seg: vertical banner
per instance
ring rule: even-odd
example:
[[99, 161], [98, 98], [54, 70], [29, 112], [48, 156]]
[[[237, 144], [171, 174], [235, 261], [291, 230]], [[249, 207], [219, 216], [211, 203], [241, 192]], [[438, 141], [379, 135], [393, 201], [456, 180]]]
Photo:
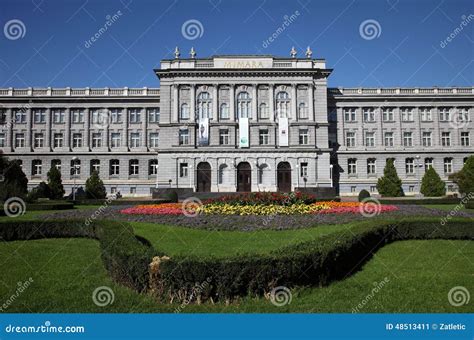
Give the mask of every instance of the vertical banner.
[[198, 145], [201, 146], [208, 146], [209, 144], [209, 119], [207, 118], [202, 118], [199, 120], [198, 135]]
[[279, 118], [279, 146], [289, 146], [288, 137], [288, 118]]
[[242, 148], [248, 148], [249, 146], [249, 122], [248, 118], [239, 118], [239, 147]]

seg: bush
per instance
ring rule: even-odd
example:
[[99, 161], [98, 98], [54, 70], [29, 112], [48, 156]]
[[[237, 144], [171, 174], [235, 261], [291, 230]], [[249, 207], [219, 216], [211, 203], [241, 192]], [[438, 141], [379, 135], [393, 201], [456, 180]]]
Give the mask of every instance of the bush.
[[388, 159], [386, 165], [384, 169], [384, 176], [378, 179], [377, 185], [377, 189], [380, 194], [384, 197], [399, 197], [404, 196], [401, 179], [398, 176], [396, 169], [394, 165], [394, 159]]
[[361, 202], [371, 197], [370, 193], [366, 190], [364, 189], [360, 191], [358, 195], [358, 201]]
[[98, 199], [102, 199], [106, 198], [107, 194], [105, 187], [102, 180], [101, 180], [97, 171], [93, 171], [90, 177], [86, 180], [85, 189], [86, 194], [87, 198]]
[[29, 202], [31, 202], [35, 201], [40, 198], [48, 198], [48, 200], [51, 196], [51, 191], [49, 186], [44, 182], [40, 182], [38, 186], [34, 188], [29, 192], [27, 197]]
[[4, 201], [9, 198], [14, 197], [25, 198], [28, 192], [27, 188], [28, 180], [21, 167], [18, 161], [14, 160], [9, 161], [8, 159], [0, 155], [0, 174], [3, 180], [0, 183], [0, 201]]
[[442, 181], [440, 177], [434, 168], [430, 167], [425, 173], [422, 179], [421, 188], [420, 190], [423, 195], [429, 197], [440, 197], [446, 195], [446, 190], [444, 181]]
[[47, 174], [48, 181], [48, 185], [50, 190], [50, 197], [48, 198], [55, 199], [61, 199], [65, 196], [65, 191], [62, 183], [61, 174], [57, 167], [53, 165]]
[[167, 200], [171, 203], [177, 203], [179, 199], [178, 193], [176, 191], [172, 191], [167, 194]]
[[32, 203], [26, 205], [26, 211], [50, 210], [65, 210], [72, 209], [74, 208], [74, 204], [70, 202], [58, 202], [52, 201], [50, 202]]
[[258, 192], [228, 195], [215, 199], [211, 199], [206, 201], [207, 204], [219, 204], [242, 205], [273, 205], [271, 204], [279, 205], [310, 204], [316, 202], [316, 196], [298, 191], [296, 192], [285, 193], [277, 192]]
[[458, 186], [460, 193], [466, 195], [470, 193], [474, 193], [474, 156], [470, 156], [465, 163], [462, 169], [458, 172], [452, 175], [451, 178]]

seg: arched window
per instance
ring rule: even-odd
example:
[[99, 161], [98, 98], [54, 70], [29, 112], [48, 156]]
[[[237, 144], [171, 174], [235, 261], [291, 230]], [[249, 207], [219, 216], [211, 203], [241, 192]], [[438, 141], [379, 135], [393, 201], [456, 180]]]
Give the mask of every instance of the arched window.
[[299, 118], [302, 119], [307, 119], [308, 117], [308, 111], [307, 107], [305, 103], [300, 103], [298, 109]]
[[220, 107], [220, 119], [229, 119], [229, 108], [227, 103], [222, 103]]
[[212, 99], [209, 93], [207, 92], [201, 92], [198, 96], [197, 102], [198, 104], [198, 115], [199, 119], [208, 118], [212, 118]]
[[261, 103], [259, 107], [260, 117], [262, 119], [267, 119], [269, 118], [269, 114], [268, 107], [266, 103]]
[[180, 119], [189, 119], [189, 105], [185, 103], [184, 102], [181, 106], [180, 117]]
[[249, 93], [244, 91], [239, 93], [237, 99], [238, 118], [249, 118], [251, 115], [251, 98], [249, 94]]
[[278, 117], [281, 118], [287, 118], [289, 117], [290, 107], [290, 99], [288, 93], [284, 91], [282, 91], [277, 93], [276, 100], [277, 109]]

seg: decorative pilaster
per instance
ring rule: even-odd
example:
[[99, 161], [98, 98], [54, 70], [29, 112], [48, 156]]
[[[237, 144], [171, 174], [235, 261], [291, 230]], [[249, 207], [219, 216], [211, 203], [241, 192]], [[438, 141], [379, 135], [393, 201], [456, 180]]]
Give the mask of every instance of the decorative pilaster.
[[275, 105], [274, 107], [275, 101], [274, 88], [274, 84], [269, 84], [269, 112], [270, 118], [269, 116], [270, 121], [274, 121], [275, 119]]
[[296, 93], [296, 84], [292, 84], [291, 91], [291, 114], [289, 118], [293, 118], [294, 121], [298, 120], [297, 119], [297, 107], [296, 100], [297, 102]]
[[213, 85], [212, 107], [212, 111], [211, 116], [213, 119], [214, 120], [219, 120], [218, 107], [218, 85], [216, 84]]
[[256, 121], [258, 116], [257, 109], [257, 85], [253, 84], [255, 85], [252, 85], [252, 92], [251, 115], [251, 119]]
[[230, 121], [236, 121], [235, 110], [235, 84], [230, 84], [230, 93], [229, 97], [230, 103]]
[[178, 122], [179, 120], [179, 111], [178, 92], [178, 85], [173, 85], [173, 122]]
[[190, 102], [189, 112], [190, 118], [189, 116], [191, 122], [195, 122], [195, 106], [196, 88], [195, 84], [191, 84]]

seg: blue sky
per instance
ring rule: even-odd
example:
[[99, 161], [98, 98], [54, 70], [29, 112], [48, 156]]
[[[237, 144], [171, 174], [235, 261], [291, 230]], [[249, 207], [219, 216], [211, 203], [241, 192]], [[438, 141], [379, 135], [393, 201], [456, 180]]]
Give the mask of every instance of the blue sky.
[[[240, 0], [115, 0], [1, 0], [0, 26], [0, 87], [25, 87], [29, 86], [76, 87], [156, 87], [160, 84], [152, 71], [163, 58], [170, 58], [176, 45], [180, 47], [183, 56], [187, 56], [190, 48], [194, 45], [199, 58], [217, 54], [269, 54], [287, 57], [293, 45], [303, 57], [306, 46], [311, 45], [314, 57], [327, 59], [327, 68], [335, 68], [329, 80], [329, 86], [359, 87], [420, 86], [472, 86], [474, 82], [474, 0], [367, 0], [333, 1], [299, 0], [295, 1], [261, 0], [246, 1]], [[106, 24], [106, 17], [116, 14], [116, 19], [98, 39], [89, 46], [85, 43]], [[188, 20], [198, 21], [198, 34], [186, 37], [181, 30]], [[294, 19], [270, 44], [264, 43], [292, 14]], [[451, 35], [451, 42], [445, 41]]]

